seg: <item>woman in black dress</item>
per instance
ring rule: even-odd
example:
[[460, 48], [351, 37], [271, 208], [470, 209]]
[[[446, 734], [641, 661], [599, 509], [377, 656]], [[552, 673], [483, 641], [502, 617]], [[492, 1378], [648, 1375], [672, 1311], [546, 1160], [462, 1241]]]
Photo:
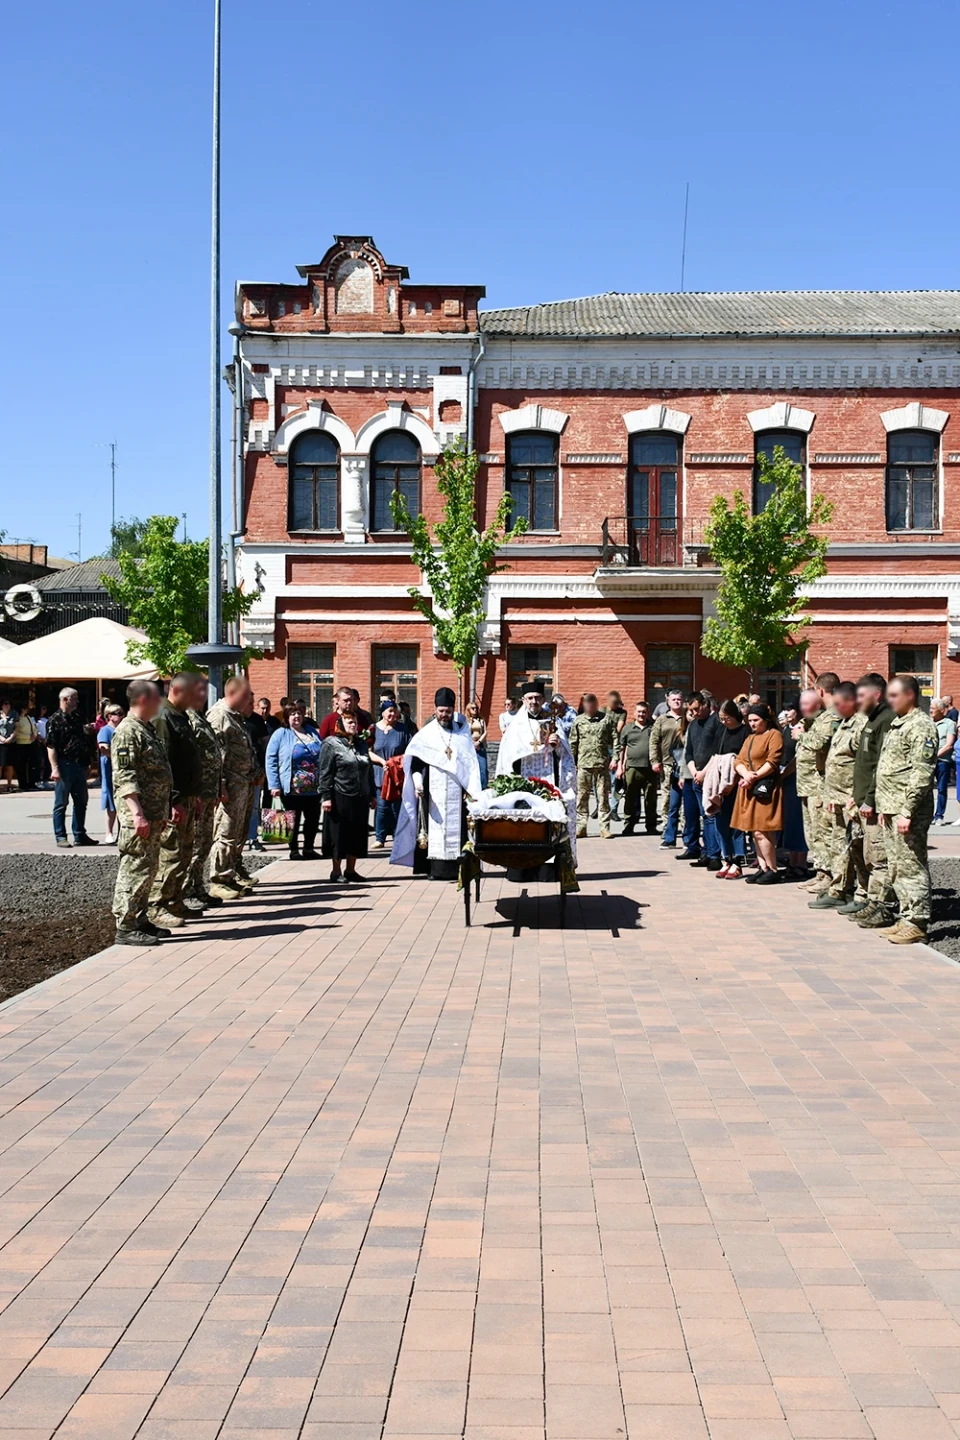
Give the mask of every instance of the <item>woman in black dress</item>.
[[341, 862], [346, 861], [344, 878], [348, 883], [362, 880], [356, 870], [357, 858], [367, 856], [369, 812], [376, 799], [373, 767], [366, 742], [359, 733], [356, 714], [339, 714], [335, 733], [324, 741], [321, 752], [318, 783], [323, 815], [323, 854], [332, 861], [331, 882], [341, 879]]

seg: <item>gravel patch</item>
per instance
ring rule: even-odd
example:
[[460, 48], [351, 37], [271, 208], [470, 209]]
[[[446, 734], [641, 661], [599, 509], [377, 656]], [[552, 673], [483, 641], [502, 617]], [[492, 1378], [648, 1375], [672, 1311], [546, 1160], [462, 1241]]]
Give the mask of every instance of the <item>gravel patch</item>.
[[[115, 930], [111, 904], [119, 859], [112, 846], [93, 856], [51, 856], [32, 854], [0, 855], [0, 1002], [113, 944]], [[245, 853], [247, 868], [252, 872], [286, 854], [282, 848], [277, 853]]]
[[931, 859], [930, 866], [933, 889], [932, 921], [928, 934], [928, 944], [951, 958], [960, 961], [960, 858]]

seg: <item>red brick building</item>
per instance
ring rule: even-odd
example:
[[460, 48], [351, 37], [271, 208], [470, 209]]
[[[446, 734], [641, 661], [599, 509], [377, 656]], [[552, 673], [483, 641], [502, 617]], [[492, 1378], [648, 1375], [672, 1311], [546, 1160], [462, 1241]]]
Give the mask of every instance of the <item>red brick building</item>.
[[[369, 700], [381, 685], [395, 685], [421, 717], [452, 668], [434, 653], [431, 628], [412, 608], [407, 587], [420, 582], [406, 538], [392, 529], [388, 496], [398, 488], [432, 520], [441, 512], [432, 469], [443, 445], [459, 434], [481, 454], [480, 519], [488, 522], [505, 485], [531, 529], [503, 551], [505, 570], [489, 583], [478, 682], [485, 714], [498, 712], [503, 695], [534, 673], [575, 701], [583, 689], [620, 689], [628, 701], [672, 682], [733, 694], [747, 678], [714, 665], [698, 649], [719, 580], [701, 539], [710, 501], [739, 489], [763, 505], [753, 476], [757, 452], [781, 443], [805, 468], [809, 487], [833, 500], [828, 575], [810, 591], [809, 669], [834, 668], [853, 679], [866, 669], [916, 671], [929, 693], [960, 688], [960, 292], [769, 292], [605, 295], [504, 310], [481, 310], [482, 285], [410, 283], [405, 267], [388, 264], [369, 237], [338, 237], [320, 262], [299, 267], [299, 284], [240, 284], [237, 289], [244, 451], [244, 508], [240, 576], [260, 593], [243, 634], [266, 653], [251, 669], [258, 694], [305, 694], [316, 712], [326, 710], [335, 684], [350, 683]], [[761, 686], [773, 701], [803, 677], [769, 675]]]

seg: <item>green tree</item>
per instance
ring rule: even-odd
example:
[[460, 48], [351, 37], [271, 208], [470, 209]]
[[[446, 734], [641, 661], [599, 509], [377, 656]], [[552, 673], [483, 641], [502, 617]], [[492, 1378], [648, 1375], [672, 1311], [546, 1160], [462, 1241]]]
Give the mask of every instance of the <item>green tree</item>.
[[757, 458], [759, 483], [769, 488], [769, 497], [761, 513], [752, 515], [740, 490], [736, 491], [732, 507], [721, 495], [713, 501], [705, 538], [721, 574], [715, 618], [708, 619], [700, 646], [703, 653], [721, 664], [749, 670], [751, 679], [758, 668], [770, 668], [795, 656], [809, 619], [796, 613], [806, 586], [826, 572], [827, 537], [813, 532], [828, 523], [834, 508], [818, 493], [808, 505], [802, 467], [787, 458], [782, 447], [775, 446], [772, 460], [761, 453]]
[[111, 528], [111, 541], [108, 554], [113, 559], [125, 554], [140, 558], [143, 554], [148, 522], [137, 517], [119, 519]]
[[[122, 550], [117, 556], [121, 572], [119, 579], [103, 574], [100, 579], [114, 600], [129, 610], [131, 623], [146, 632], [147, 640], [127, 642], [127, 658], [132, 665], [150, 661], [164, 677], [192, 667], [186, 656], [187, 647], [206, 638], [208, 591], [208, 541], [180, 541], [175, 538], [179, 518], [155, 514], [144, 522], [139, 557]], [[228, 623], [248, 612], [255, 597], [237, 588], [223, 595], [224, 622]]]
[[[493, 522], [485, 532], [478, 529], [476, 514], [476, 481], [479, 464], [476, 452], [467, 453], [461, 440], [446, 448], [435, 466], [437, 487], [445, 501], [443, 518], [438, 522], [433, 535], [423, 514], [412, 516], [402, 495], [395, 493], [390, 504], [395, 524], [411, 539], [413, 560], [425, 577], [431, 593], [427, 597], [417, 585], [408, 588], [416, 608], [432, 623], [439, 651], [451, 659], [460, 681], [479, 650], [479, 627], [484, 617], [483, 596], [488, 577], [505, 567], [496, 565], [496, 553], [506, 540], [513, 499], [506, 492], [501, 496]], [[521, 517], [514, 523], [509, 537], [515, 538], [527, 530], [527, 521]]]

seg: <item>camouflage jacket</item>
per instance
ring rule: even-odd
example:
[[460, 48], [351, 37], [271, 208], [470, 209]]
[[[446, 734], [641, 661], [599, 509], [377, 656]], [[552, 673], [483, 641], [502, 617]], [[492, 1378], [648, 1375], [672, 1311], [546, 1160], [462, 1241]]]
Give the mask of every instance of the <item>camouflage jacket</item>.
[[187, 714], [201, 757], [201, 769], [202, 775], [199, 793], [201, 798], [206, 801], [218, 799], [221, 793], [222, 781], [223, 755], [218, 737], [205, 715], [190, 708]]
[[612, 713], [600, 711], [592, 717], [582, 714], [578, 715], [572, 726], [569, 739], [573, 758], [580, 767], [592, 768], [608, 766], [616, 747], [618, 718]]
[[225, 699], [221, 699], [211, 708], [208, 719], [219, 740], [223, 757], [223, 775], [225, 783], [252, 784], [258, 771], [258, 763], [243, 716], [229, 708]]
[[835, 731], [826, 756], [822, 792], [824, 801], [832, 803], [842, 803], [852, 799], [854, 790], [854, 767], [866, 719], [863, 714], [855, 714], [847, 719], [841, 720]]
[[[170, 812], [172, 773], [164, 746], [151, 725], [128, 713], [115, 732], [111, 745], [114, 797], [119, 802], [134, 794], [139, 797], [141, 808], [146, 819], [153, 821], [167, 820]], [[128, 806], [117, 803], [122, 822], [130, 824], [132, 820]]]
[[925, 712], [916, 708], [907, 714], [893, 718], [884, 738], [876, 771], [876, 808], [879, 814], [923, 817], [925, 811], [932, 810], [932, 788], [936, 771], [938, 737], [935, 724]]
[[820, 796], [823, 788], [823, 777], [828, 749], [834, 733], [840, 722], [840, 718], [832, 706], [816, 715], [802, 737], [796, 743], [796, 766], [797, 794], [802, 797]]

